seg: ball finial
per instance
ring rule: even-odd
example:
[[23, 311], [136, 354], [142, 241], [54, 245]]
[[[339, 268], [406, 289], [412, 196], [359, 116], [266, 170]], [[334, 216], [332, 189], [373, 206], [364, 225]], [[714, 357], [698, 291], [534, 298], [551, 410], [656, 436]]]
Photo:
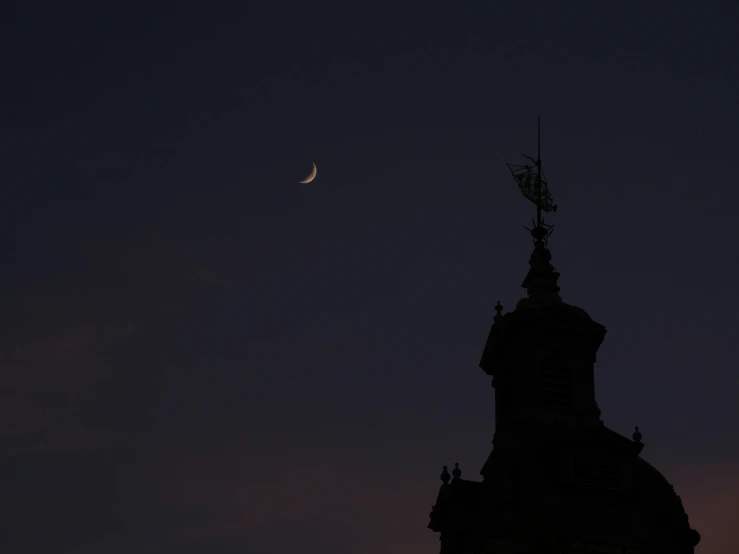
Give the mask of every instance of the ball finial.
[[502, 316], [502, 313], [503, 307], [500, 302], [499, 300], [495, 306], [495, 311], [496, 313], [494, 317], [494, 321], [498, 321]]
[[632, 436], [633, 440], [637, 443], [641, 443], [642, 435], [639, 431], [639, 427], [635, 425], [635, 431]]

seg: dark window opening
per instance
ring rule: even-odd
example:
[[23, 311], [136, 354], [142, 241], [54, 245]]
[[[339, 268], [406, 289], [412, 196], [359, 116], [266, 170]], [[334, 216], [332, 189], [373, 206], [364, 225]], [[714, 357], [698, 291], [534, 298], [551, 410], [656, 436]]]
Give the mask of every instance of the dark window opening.
[[556, 408], [568, 408], [572, 406], [573, 400], [573, 393], [570, 373], [563, 361], [554, 357], [551, 357], [544, 360], [541, 374], [542, 382], [542, 401], [545, 406]]

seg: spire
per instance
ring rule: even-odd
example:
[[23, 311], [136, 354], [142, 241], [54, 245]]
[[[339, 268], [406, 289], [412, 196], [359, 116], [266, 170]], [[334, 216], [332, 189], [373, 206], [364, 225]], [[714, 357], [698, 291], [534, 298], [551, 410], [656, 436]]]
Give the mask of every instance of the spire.
[[526, 228], [533, 238], [535, 247], [529, 261], [530, 269], [522, 285], [527, 291], [529, 299], [536, 304], [560, 302], [558, 281], [559, 275], [550, 262], [551, 255], [547, 247], [548, 240], [555, 226], [545, 223], [542, 212], [556, 212], [557, 208], [548, 189], [548, 183], [542, 172], [540, 136], [540, 115], [538, 121], [537, 156], [536, 160], [524, 154], [525, 158], [531, 161], [533, 165], [529, 164], [519, 165], [507, 164], [523, 195], [536, 205], [536, 219], [532, 221], [532, 229]]

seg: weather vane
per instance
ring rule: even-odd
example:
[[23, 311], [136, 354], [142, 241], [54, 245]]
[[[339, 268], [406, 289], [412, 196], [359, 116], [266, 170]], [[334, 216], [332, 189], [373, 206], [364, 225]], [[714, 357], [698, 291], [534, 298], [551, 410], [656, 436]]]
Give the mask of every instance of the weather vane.
[[518, 165], [506, 164], [511, 172], [524, 196], [536, 205], [537, 209], [535, 222], [532, 218], [533, 229], [526, 228], [531, 234], [535, 242], [540, 241], [546, 243], [548, 237], [552, 234], [554, 226], [545, 223], [541, 212], [556, 212], [557, 208], [548, 189], [548, 184], [543, 174], [540, 153], [540, 115], [538, 119], [537, 160], [535, 160], [529, 156], [522, 154], [526, 159], [530, 160], [533, 164]]

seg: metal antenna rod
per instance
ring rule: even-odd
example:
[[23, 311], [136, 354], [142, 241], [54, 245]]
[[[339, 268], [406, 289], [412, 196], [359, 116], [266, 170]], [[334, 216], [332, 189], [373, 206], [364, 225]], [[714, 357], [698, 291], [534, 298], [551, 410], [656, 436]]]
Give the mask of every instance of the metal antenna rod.
[[535, 186], [537, 198], [537, 227], [541, 227], [542, 224], [541, 213], [542, 181], [541, 180], [541, 169], [540, 144], [540, 115], [538, 115], [537, 124], [537, 177]]
[[537, 159], [540, 160], [540, 115], [538, 115], [537, 126], [538, 135], [537, 136], [537, 143], [538, 141], [537, 148]]

